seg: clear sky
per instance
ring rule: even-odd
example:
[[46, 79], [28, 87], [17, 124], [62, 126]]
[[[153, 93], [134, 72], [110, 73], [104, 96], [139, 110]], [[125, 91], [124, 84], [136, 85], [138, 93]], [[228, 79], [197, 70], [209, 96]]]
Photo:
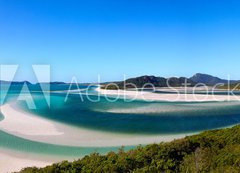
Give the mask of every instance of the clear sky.
[[202, 0], [81, 0], [0, 0], [0, 64], [20, 64], [17, 80], [34, 80], [31, 64], [51, 64], [51, 77], [53, 81], [71, 81], [72, 76], [76, 76], [80, 82], [92, 82], [97, 81], [97, 74], [101, 75], [102, 81], [122, 80], [124, 74], [128, 77], [133, 77], [141, 75], [172, 76], [184, 76], [188, 77], [198, 72], [207, 73], [225, 78], [229, 75], [234, 79], [240, 79], [239, 67], [240, 63], [240, 1]]

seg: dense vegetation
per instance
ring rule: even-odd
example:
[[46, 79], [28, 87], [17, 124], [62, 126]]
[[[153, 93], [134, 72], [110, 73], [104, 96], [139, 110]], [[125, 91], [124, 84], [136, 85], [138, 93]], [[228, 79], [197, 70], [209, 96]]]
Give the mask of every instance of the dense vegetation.
[[200, 134], [173, 141], [173, 142], [148, 145], [143, 147], [139, 146], [138, 148], [125, 152], [121, 148], [118, 153], [111, 152], [106, 155], [102, 155], [95, 153], [73, 162], [64, 161], [61, 163], [57, 163], [40, 169], [36, 168], [27, 168], [22, 170], [21, 173], [59, 173], [98, 172], [120, 172], [118, 173], [127, 172], [161, 172], [168, 173], [173, 172], [196, 173], [204, 172], [225, 173], [240, 173], [240, 125], [227, 129], [207, 131]]

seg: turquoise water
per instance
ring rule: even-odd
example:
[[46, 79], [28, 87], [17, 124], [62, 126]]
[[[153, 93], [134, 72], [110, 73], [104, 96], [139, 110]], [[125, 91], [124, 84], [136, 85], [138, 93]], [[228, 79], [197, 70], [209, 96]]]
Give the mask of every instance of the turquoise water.
[[[90, 87], [88, 96], [83, 90], [81, 96], [77, 94], [70, 94], [65, 103], [66, 91], [70, 87], [67, 85], [52, 85], [51, 89], [55, 91], [63, 91], [51, 94], [51, 106], [49, 107], [38, 85], [30, 87], [37, 109], [35, 110], [28, 109], [24, 101], [17, 102], [21, 108], [36, 115], [78, 127], [83, 127], [88, 129], [108, 132], [128, 134], [152, 134], [157, 135], [190, 133], [219, 128], [234, 125], [240, 123], [240, 103], [236, 102], [212, 102], [202, 103], [152, 102], [137, 101], [131, 102], [126, 102], [120, 99], [115, 102], [110, 102], [101, 96], [99, 101], [95, 91], [95, 87]], [[66, 158], [82, 156], [94, 152], [105, 153], [109, 151], [117, 151], [119, 147], [77, 147], [54, 145], [26, 140], [0, 131], [0, 147], [18, 151], [33, 153], [44, 155], [60, 155]], [[8, 93], [6, 101], [16, 100], [21, 89], [21, 86], [13, 86]], [[85, 89], [87, 86], [81, 86], [80, 89]], [[89, 101], [88, 97], [97, 102]], [[76, 90], [76, 85], [71, 88]], [[0, 115], [0, 121], [4, 117]], [[135, 147], [131, 146], [126, 148], [128, 149]]]
[[[61, 157], [65, 159], [67, 159], [78, 158], [90, 153], [97, 152], [102, 153], [106, 153], [110, 151], [118, 151], [119, 147], [78, 147], [68, 146], [56, 145], [38, 142], [33, 141], [25, 139], [12, 135], [0, 130], [0, 147], [3, 148], [9, 149], [13, 151], [18, 151], [26, 153], [37, 154], [38, 156], [43, 155], [47, 155]], [[21, 88], [21, 86], [15, 86], [10, 89], [4, 103], [14, 100], [16, 100], [19, 95]], [[34, 87], [31, 91], [33, 95], [34, 99], [39, 98], [43, 98], [42, 94], [35, 91], [39, 91], [39, 89]], [[53, 88], [62, 90], [64, 89], [68, 89], [69, 86], [63, 86], [61, 87], [57, 86]], [[133, 148], [133, 146], [128, 146], [124, 148], [127, 150]], [[0, 114], [0, 121], [4, 119], [4, 118], [2, 114]], [[58, 100], [53, 101], [56, 105], [58, 102]], [[62, 104], [60, 103], [59, 107]]]
[[0, 121], [4, 119], [4, 118], [2, 114], [0, 114]]
[[[65, 146], [55, 145], [38, 142], [36, 142], [24, 139], [11, 135], [2, 131], [0, 131], [0, 147], [8, 149], [15, 151], [18, 151], [40, 155], [49, 155], [63, 157], [67, 159], [70, 158], [78, 158], [90, 153], [98, 152], [101, 153], [106, 153], [110, 151], [118, 151], [119, 147], [79, 147]], [[129, 146], [124, 148], [127, 150], [132, 148], [134, 147]]]
[[[218, 128], [229, 126], [240, 122], [240, 118], [239, 114], [240, 110], [240, 104], [235, 102], [230, 103], [226, 102], [217, 103], [213, 102], [203, 103], [180, 103], [158, 102], [147, 103], [143, 101], [136, 101], [127, 103], [122, 100], [113, 103], [109, 102], [104, 98], [102, 97], [99, 102], [93, 103], [83, 96], [84, 101], [81, 101], [78, 95], [72, 95], [65, 104], [64, 102], [65, 96], [60, 94], [53, 94], [51, 97], [51, 106], [50, 110], [46, 105], [43, 104], [45, 98], [41, 97], [36, 98], [36, 103], [39, 109], [35, 110], [28, 110], [25, 104], [21, 104], [26, 110], [38, 115], [58, 121], [81, 127], [108, 132], [134, 134], [174, 134], [189, 133]], [[91, 96], [94, 100], [97, 96]], [[118, 110], [115, 112], [111, 112], [111, 110]]]

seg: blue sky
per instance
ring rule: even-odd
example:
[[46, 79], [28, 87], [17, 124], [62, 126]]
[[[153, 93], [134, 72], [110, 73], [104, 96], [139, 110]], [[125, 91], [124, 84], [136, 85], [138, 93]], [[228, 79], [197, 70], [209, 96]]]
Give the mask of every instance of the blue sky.
[[239, 67], [240, 61], [240, 1], [174, 0], [102, 0], [75, 0], [23, 0], [19, 1], [11, 0], [0, 0], [0, 64], [20, 64], [16, 80], [27, 80], [34, 81], [34, 74], [31, 68], [31, 64], [51, 64], [51, 77], [53, 81], [71, 81], [72, 76], [76, 76], [80, 82], [92, 82], [97, 81], [97, 75], [101, 75], [102, 81], [122, 80], [124, 74], [128, 77], [133, 77], [141, 75], [172, 76], [190, 76], [198, 72], [207, 73], [225, 78], [229, 75], [234, 79], [240, 79]]

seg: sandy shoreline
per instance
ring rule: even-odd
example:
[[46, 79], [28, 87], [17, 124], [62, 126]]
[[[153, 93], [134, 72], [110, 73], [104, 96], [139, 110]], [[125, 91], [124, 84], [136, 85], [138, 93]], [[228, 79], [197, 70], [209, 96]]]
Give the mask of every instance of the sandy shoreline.
[[125, 146], [130, 146], [142, 144], [165, 142], [180, 138], [191, 134], [171, 135], [138, 135], [120, 134], [105, 132], [103, 132], [87, 129], [75, 127], [39, 117], [23, 111], [10, 104], [6, 104], [1, 107], [1, 109], [4, 119], [0, 123], [0, 129], [10, 134], [30, 140], [35, 141], [53, 144], [62, 145], [74, 146], [87, 147], [102, 147]]
[[0, 172], [3, 173], [8, 173], [15, 172], [19, 171], [24, 168], [29, 167], [35, 166], [36, 167], [44, 167], [51, 164], [56, 162], [56, 160], [52, 160], [44, 158], [36, 157], [26, 154], [18, 152], [0, 148]]
[[[240, 101], [240, 97], [239, 95], [233, 96], [235, 95], [222, 95], [202, 94], [176, 94], [156, 93], [143, 91], [125, 90], [110, 90], [102, 89], [99, 87], [95, 90], [100, 93], [99, 94], [108, 98], [112, 100], [111, 97], [118, 98], [124, 98], [132, 100], [136, 100], [155, 101], [159, 101], [178, 102], [202, 102], [221, 101]], [[173, 90], [165, 89], [161, 89], [165, 91], [173, 92]], [[180, 89], [176, 89], [177, 91]]]

